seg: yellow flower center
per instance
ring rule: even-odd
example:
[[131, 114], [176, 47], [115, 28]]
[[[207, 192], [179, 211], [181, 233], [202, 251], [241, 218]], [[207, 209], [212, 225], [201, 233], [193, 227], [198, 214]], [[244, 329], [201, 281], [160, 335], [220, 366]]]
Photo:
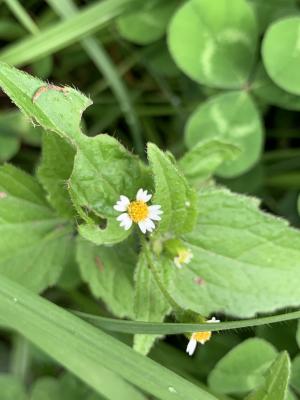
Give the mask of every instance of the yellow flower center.
[[148, 217], [149, 213], [148, 207], [146, 203], [142, 201], [137, 201], [134, 201], [129, 204], [127, 211], [132, 221], [136, 223], [140, 222], [144, 220]]
[[203, 343], [211, 339], [212, 332], [208, 331], [206, 332], [197, 332], [192, 335], [193, 338], [196, 339], [197, 342]]

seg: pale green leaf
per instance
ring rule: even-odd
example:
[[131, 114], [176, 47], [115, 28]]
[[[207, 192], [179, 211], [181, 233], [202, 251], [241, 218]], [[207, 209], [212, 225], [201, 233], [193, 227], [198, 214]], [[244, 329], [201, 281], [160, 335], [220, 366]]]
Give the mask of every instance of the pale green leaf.
[[256, 391], [247, 396], [246, 400], [285, 400], [287, 393], [289, 379], [290, 373], [290, 362], [289, 357], [287, 352], [282, 352], [276, 359], [267, 372], [264, 384]]
[[148, 157], [154, 177], [155, 189], [155, 194], [152, 203], [160, 205], [163, 212], [161, 221], [158, 228], [162, 232], [168, 231], [180, 234], [192, 230], [195, 224], [197, 213], [196, 206], [197, 198], [195, 192], [188, 184], [186, 179], [169, 157], [165, 154], [153, 144], [148, 144]]
[[25, 388], [23, 384], [14, 376], [9, 374], [0, 374], [0, 384], [1, 396], [1, 400], [27, 400], [28, 398], [26, 394]]
[[105, 220], [105, 227], [101, 227], [101, 226], [94, 223], [90, 222], [86, 224], [80, 224], [78, 227], [78, 231], [83, 238], [97, 245], [110, 245], [121, 242], [127, 238], [132, 231], [128, 230], [127, 231], [120, 227], [120, 223], [114, 218], [109, 218]]
[[112, 313], [119, 317], [133, 317], [133, 302], [134, 296], [133, 279], [134, 269], [136, 264], [137, 258], [136, 254], [132, 249], [131, 243], [125, 242], [114, 247], [96, 246], [90, 242], [79, 239], [77, 242], [77, 260], [79, 264], [82, 278], [89, 286], [94, 296], [103, 300]]
[[236, 393], [244, 393], [254, 389], [265, 381], [263, 375], [277, 356], [277, 352], [275, 348], [265, 340], [257, 338], [250, 338], [235, 347], [222, 358], [216, 365], [210, 373], [208, 380], [210, 388], [217, 392], [225, 394]]
[[61, 215], [68, 218], [72, 217], [75, 213], [67, 188], [67, 181], [72, 173], [75, 151], [69, 144], [57, 135], [50, 133], [45, 133], [43, 136], [42, 149], [42, 158], [37, 173], [38, 178], [41, 183], [48, 194], [47, 198], [49, 202], [57, 211]]
[[185, 379], [147, 358], [137, 353], [121, 342], [89, 324], [45, 299], [38, 296], [16, 283], [1, 275], [0, 284], [0, 309], [1, 321], [19, 332], [90, 386], [110, 400], [120, 400], [120, 393], [122, 393], [122, 400], [145, 400], [145, 396], [128, 382], [157, 398], [163, 400], [186, 400], [187, 398], [197, 400], [216, 400], [216, 397]]
[[190, 264], [175, 273], [173, 277], [173, 295], [177, 302], [183, 306], [205, 315], [218, 311], [241, 317], [250, 317], [259, 312], [271, 312], [278, 309], [290, 306], [298, 306], [300, 302], [298, 273], [300, 256], [300, 238], [299, 231], [289, 227], [286, 221], [262, 212], [258, 209], [259, 201], [245, 196], [236, 195], [222, 188], [212, 188], [201, 191], [199, 195], [199, 216], [196, 229], [185, 237], [187, 246], [192, 250], [194, 256]]
[[[170, 310], [170, 306], [160, 290], [147, 263], [146, 256], [141, 252], [135, 273], [135, 289], [134, 302], [135, 320], [139, 320], [147, 322], [158, 322], [163, 321], [164, 317]], [[134, 349], [143, 354], [147, 354], [153, 345], [157, 336], [153, 335], [134, 335]]]
[[72, 227], [67, 224], [65, 220], [58, 218], [45, 202], [43, 191], [35, 179], [23, 172], [8, 164], [0, 168], [0, 234], [1, 238], [0, 245], [0, 272], [5, 275], [19, 282], [35, 291], [41, 291], [47, 287], [53, 285], [57, 281], [65, 263], [66, 256], [73, 246]]
[[224, 177], [232, 177], [240, 175], [250, 169], [259, 160], [262, 150], [264, 139], [264, 135], [263, 128], [260, 116], [252, 99], [246, 92], [231, 92], [218, 95], [201, 104], [190, 117], [185, 128], [185, 140], [188, 147], [192, 149], [195, 145], [198, 142], [213, 138], [233, 144], [241, 149], [240, 155], [233, 161], [225, 161], [217, 171], [218, 175]]
[[43, 377], [34, 382], [31, 392], [30, 400], [54, 400], [52, 399], [60, 400], [64, 400], [68, 397], [64, 397], [61, 392], [59, 382], [55, 378], [51, 377]]
[[254, 80], [251, 87], [253, 94], [270, 104], [289, 110], [300, 110], [300, 96], [294, 95], [284, 90], [275, 84], [270, 78], [267, 74], [263, 65], [264, 64], [260, 64], [257, 69]]
[[223, 88], [236, 88], [241, 87], [246, 83], [252, 68], [256, 49], [257, 35], [256, 21], [253, 10], [244, 0], [218, 0], [217, 4], [210, 0], [190, 0], [183, 4], [172, 19], [169, 29], [168, 40], [170, 51], [176, 63], [187, 75], [198, 82], [209, 86]]
[[[262, 54], [264, 64], [268, 74], [277, 85], [283, 89], [293, 94], [300, 95], [300, 79], [299, 75], [300, 63], [300, 50], [299, 41], [300, 19], [299, 15], [282, 19], [272, 24], [267, 31], [263, 41]], [[285, 43], [279, 47], [278, 43]]]
[[149, 0], [141, 5], [143, 7], [138, 8], [136, 12], [129, 13], [121, 16], [117, 19], [117, 27], [121, 36], [134, 43], [143, 45], [151, 43], [161, 38], [164, 34], [168, 23], [173, 13], [178, 5], [178, 1], [172, 0]]
[[187, 152], [184, 155], [179, 161], [179, 166], [190, 183], [194, 184], [198, 184], [211, 177], [221, 164], [227, 161], [233, 160], [239, 156], [240, 152], [239, 148], [236, 146], [221, 140], [215, 139], [207, 139], [209, 140], [199, 142]]

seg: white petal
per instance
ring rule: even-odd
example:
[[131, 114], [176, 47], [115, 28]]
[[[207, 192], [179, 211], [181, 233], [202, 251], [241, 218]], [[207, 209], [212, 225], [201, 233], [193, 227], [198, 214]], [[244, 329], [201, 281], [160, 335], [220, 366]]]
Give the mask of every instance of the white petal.
[[151, 208], [154, 206], [150, 206], [148, 207], [149, 211], [149, 217], [150, 219], [158, 221], [162, 219], [161, 218], [159, 215], [162, 214], [162, 211], [158, 210], [154, 208], [155, 209]]
[[174, 262], [177, 268], [182, 269], [182, 265], [179, 261], [179, 257], [175, 257], [174, 260]]
[[152, 205], [148, 207], [151, 208], [149, 209], [160, 211], [158, 212], [163, 213], [163, 211], [159, 209], [161, 209], [161, 206], [159, 205]]
[[128, 214], [126, 213], [124, 213], [117, 217], [117, 220], [121, 222], [120, 225], [122, 228], [123, 226], [125, 230], [131, 229], [130, 228], [132, 224], [132, 221]]
[[117, 211], [124, 212], [127, 210], [129, 203], [130, 205], [130, 199], [129, 201], [128, 197], [121, 195], [120, 198], [120, 200], [114, 205], [114, 209]]
[[218, 323], [221, 321], [219, 320], [218, 320], [214, 317], [212, 317], [212, 319], [205, 321], [208, 323]]
[[143, 233], [145, 234], [147, 230], [146, 224], [145, 221], [142, 221], [138, 223], [138, 225], [140, 229], [142, 232]]
[[151, 232], [155, 229], [155, 225], [151, 219], [149, 218], [148, 218], [143, 222], [145, 222], [146, 228], [147, 230]]
[[196, 347], [197, 347], [197, 343], [196, 339], [191, 338], [189, 341], [188, 345], [187, 346], [186, 351], [191, 357], [195, 351]]
[[136, 196], [136, 200], [145, 202], [146, 203], [151, 199], [152, 195], [150, 194], [148, 194], [147, 190], [144, 191], [143, 189], [139, 189]]

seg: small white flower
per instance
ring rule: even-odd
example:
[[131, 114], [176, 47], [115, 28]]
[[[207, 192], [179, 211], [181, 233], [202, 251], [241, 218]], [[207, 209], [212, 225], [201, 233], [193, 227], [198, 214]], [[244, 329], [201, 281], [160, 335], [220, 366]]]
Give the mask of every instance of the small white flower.
[[131, 228], [133, 222], [138, 224], [140, 229], [144, 234], [148, 231], [151, 232], [155, 229], [155, 225], [153, 221], [157, 221], [162, 220], [160, 216], [163, 212], [160, 205], [154, 205], [148, 206], [146, 203], [151, 199], [152, 195], [148, 194], [147, 190], [139, 189], [136, 195], [136, 199], [132, 201], [129, 200], [127, 196], [121, 195], [120, 198], [114, 206], [114, 209], [123, 213], [116, 219], [120, 222], [120, 226], [127, 230]]
[[[187, 346], [186, 351], [190, 356], [194, 354], [198, 342], [202, 344], [202, 345], [206, 343], [211, 338], [212, 332], [210, 331], [206, 331], [202, 332], [195, 332], [192, 334]], [[220, 321], [221, 320], [217, 320], [214, 316], [212, 319], [205, 321], [208, 323], [219, 323]]]
[[190, 249], [187, 249], [183, 248], [179, 250], [178, 249], [178, 254], [175, 258], [174, 256], [174, 262], [177, 267], [177, 268], [181, 269], [182, 268], [184, 264], [188, 265], [193, 257], [193, 254]]

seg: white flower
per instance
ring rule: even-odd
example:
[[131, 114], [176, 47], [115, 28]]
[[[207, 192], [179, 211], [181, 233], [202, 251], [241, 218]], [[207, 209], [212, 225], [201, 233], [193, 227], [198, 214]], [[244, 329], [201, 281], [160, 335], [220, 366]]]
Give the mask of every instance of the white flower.
[[[211, 338], [212, 332], [210, 331], [207, 331], [203, 332], [195, 332], [192, 334], [186, 349], [186, 351], [191, 357], [195, 351], [198, 342], [202, 344], [202, 345], [206, 343]], [[220, 321], [221, 320], [217, 320], [214, 316], [212, 319], [205, 321], [208, 323], [219, 323]]]
[[136, 195], [136, 199], [132, 201], [129, 200], [127, 196], [121, 195], [120, 198], [114, 206], [114, 209], [123, 213], [116, 219], [120, 222], [120, 226], [127, 230], [131, 228], [133, 222], [138, 224], [140, 229], [144, 234], [148, 231], [151, 232], [155, 229], [155, 225], [153, 221], [157, 221], [162, 220], [160, 216], [163, 212], [160, 205], [154, 205], [148, 206], [146, 203], [151, 199], [152, 195], [148, 194], [147, 190], [139, 189]]
[[177, 267], [177, 268], [181, 269], [184, 264], [188, 265], [193, 257], [193, 254], [190, 249], [187, 249], [183, 248], [179, 250], [178, 249], [178, 254], [175, 258], [174, 256], [174, 262]]

